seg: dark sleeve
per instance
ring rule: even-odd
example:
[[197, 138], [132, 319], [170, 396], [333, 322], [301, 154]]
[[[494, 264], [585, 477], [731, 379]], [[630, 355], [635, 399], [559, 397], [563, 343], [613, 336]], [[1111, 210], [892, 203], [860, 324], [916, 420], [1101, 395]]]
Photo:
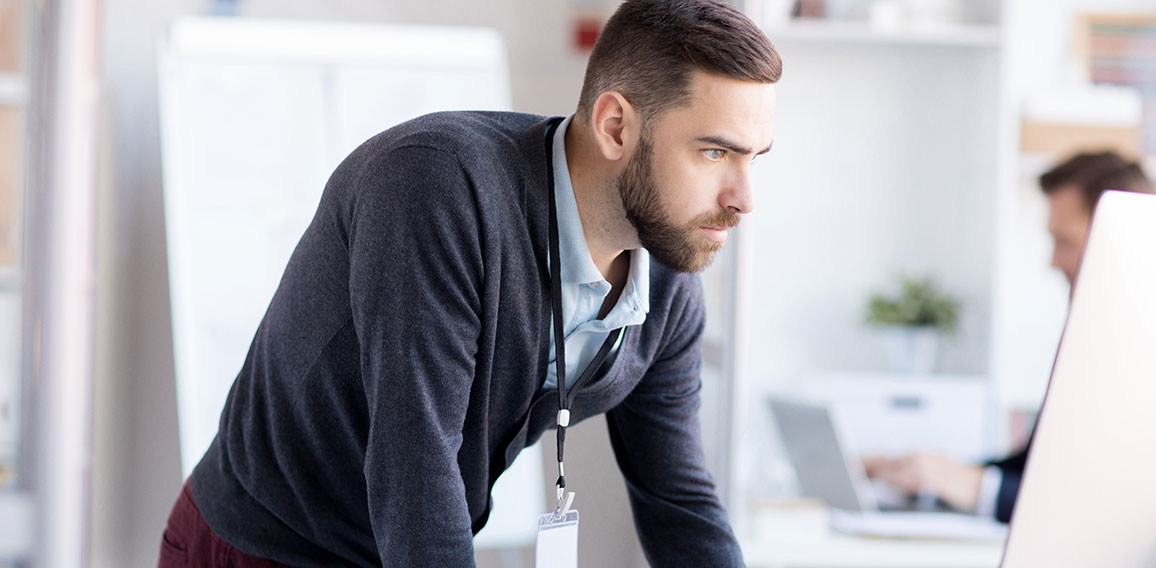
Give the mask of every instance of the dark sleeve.
[[388, 566], [474, 566], [471, 525], [463, 483], [457, 459], [473, 376], [479, 328], [481, 268], [476, 202], [455, 156], [427, 148], [405, 147], [367, 163], [358, 179], [349, 230], [350, 288], [353, 321], [360, 346], [360, 364], [370, 422], [364, 467], [370, 518], [379, 554]]
[[987, 462], [983, 465], [997, 467], [1001, 473], [1002, 479], [998, 490], [995, 513], [997, 520], [1005, 523], [1009, 522], [1017, 499], [1027, 459], [1034, 436], [1034, 427], [1032, 433], [1023, 449], [1004, 458]]
[[1022, 478], [1023, 470], [1010, 470], [1001, 468], [1002, 478], [998, 492], [995, 513], [996, 519], [1004, 523], [1010, 522], [1012, 512], [1017, 499]]
[[677, 319], [664, 350], [632, 393], [607, 415], [611, 444], [626, 483], [638, 535], [649, 563], [654, 566], [700, 566], [723, 567], [743, 565], [741, 551], [726, 518], [726, 513], [716, 496], [714, 483], [705, 465], [698, 412], [700, 401], [701, 342], [705, 323], [701, 288], [696, 285], [681, 314], [671, 313]]
[[1029, 446], [1004, 458], [997, 460], [993, 460], [985, 463], [986, 466], [995, 466], [1005, 473], [1008, 471], [1018, 471], [1022, 472], [1025, 467], [1027, 456], [1030, 446], [1030, 441]]

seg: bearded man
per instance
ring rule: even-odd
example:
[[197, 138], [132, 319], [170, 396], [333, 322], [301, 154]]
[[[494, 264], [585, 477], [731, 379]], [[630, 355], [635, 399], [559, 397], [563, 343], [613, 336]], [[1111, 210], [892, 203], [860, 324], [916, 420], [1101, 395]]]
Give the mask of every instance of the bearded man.
[[781, 59], [767, 38], [749, 19], [722, 0], [627, 0], [609, 21], [591, 54], [576, 114], [553, 118], [510, 113], [436, 113], [399, 125], [367, 141], [338, 166], [287, 268], [225, 404], [217, 436], [177, 500], [162, 545], [161, 565], [231, 565], [473, 566], [473, 537], [487, 522], [492, 484], [522, 450], [551, 428], [558, 428], [560, 471], [565, 426], [604, 413], [643, 547], [654, 566], [738, 566], [743, 559], [704, 462], [698, 417], [704, 302], [697, 272], [707, 267], [733, 227], [753, 208], [750, 161], [770, 148]]

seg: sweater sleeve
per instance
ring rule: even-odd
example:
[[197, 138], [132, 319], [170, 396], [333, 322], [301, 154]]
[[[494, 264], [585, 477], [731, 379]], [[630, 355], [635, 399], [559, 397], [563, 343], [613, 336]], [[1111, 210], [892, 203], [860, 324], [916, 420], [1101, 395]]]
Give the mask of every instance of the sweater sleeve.
[[423, 147], [403, 147], [365, 163], [357, 179], [348, 232], [352, 318], [360, 348], [360, 366], [369, 420], [364, 467], [370, 519], [379, 554], [387, 566], [472, 566], [474, 562], [471, 523], [458, 458], [474, 367], [480, 324], [480, 290], [482, 269], [476, 201], [457, 159], [448, 153]]
[[654, 566], [743, 566], [742, 553], [726, 518], [726, 513], [715, 494], [714, 483], [705, 465], [699, 419], [700, 391], [701, 344], [705, 321], [701, 288], [696, 285], [680, 316], [674, 324], [664, 350], [632, 393], [607, 415], [611, 445], [626, 482], [637, 531], [649, 563]]

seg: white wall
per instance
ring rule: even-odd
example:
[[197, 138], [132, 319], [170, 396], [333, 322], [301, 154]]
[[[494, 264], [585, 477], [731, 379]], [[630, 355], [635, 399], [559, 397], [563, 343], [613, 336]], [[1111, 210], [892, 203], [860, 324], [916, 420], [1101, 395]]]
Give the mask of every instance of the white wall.
[[523, 2], [513, 0], [414, 2], [389, 1], [375, 2], [344, 0], [339, 2], [255, 0], [241, 3], [241, 15], [257, 17], [323, 19], [394, 22], [441, 25], [464, 25], [493, 27], [502, 32], [509, 51], [514, 108], [519, 111], [543, 114], [567, 114], [575, 108], [586, 59], [585, 53], [570, 48], [570, 18], [578, 7], [596, 11], [613, 10], [614, 0]]

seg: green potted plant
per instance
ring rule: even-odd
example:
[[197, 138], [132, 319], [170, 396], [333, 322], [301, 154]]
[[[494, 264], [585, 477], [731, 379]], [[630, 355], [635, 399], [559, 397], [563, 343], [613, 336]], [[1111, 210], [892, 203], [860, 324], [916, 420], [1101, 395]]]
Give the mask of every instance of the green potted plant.
[[925, 374], [933, 372], [936, 366], [941, 339], [945, 335], [954, 333], [958, 328], [960, 301], [942, 290], [932, 277], [917, 278], [904, 276], [900, 278], [900, 292], [893, 296], [878, 293], [872, 294], [869, 300], [866, 323], [881, 328], [889, 344], [892, 369], [899, 372]]

